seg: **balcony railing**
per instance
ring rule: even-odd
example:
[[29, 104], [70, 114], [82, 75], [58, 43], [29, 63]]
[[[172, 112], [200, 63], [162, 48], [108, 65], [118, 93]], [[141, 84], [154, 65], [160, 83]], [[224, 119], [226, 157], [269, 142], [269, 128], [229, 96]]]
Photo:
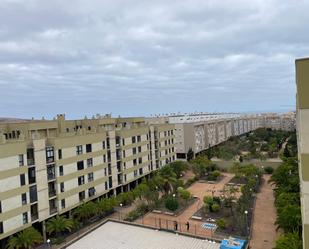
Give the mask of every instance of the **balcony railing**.
[[38, 213], [34, 213], [36, 214], [31, 214], [31, 220], [32, 222], [38, 219]]
[[56, 174], [54, 173], [48, 173], [47, 175], [48, 181], [53, 180], [56, 178]]
[[56, 190], [54, 189], [50, 190], [49, 191], [49, 196], [50, 198], [56, 196]]
[[27, 164], [28, 166], [32, 166], [35, 165], [35, 161], [34, 158], [31, 158], [27, 159]]
[[57, 213], [57, 207], [50, 207], [50, 215]]

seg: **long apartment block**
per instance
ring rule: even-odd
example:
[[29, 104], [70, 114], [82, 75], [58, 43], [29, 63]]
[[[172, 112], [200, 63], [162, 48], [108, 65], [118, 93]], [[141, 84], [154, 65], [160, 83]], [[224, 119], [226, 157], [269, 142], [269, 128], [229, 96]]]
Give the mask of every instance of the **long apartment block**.
[[176, 154], [178, 159], [185, 159], [188, 151], [192, 149], [195, 154], [208, 149], [227, 140], [232, 136], [238, 136], [256, 129], [262, 127], [276, 129], [291, 130], [295, 130], [295, 113], [281, 114], [266, 114], [246, 115], [234, 113], [218, 114], [207, 114], [199, 113], [197, 114], [172, 115], [148, 118], [148, 122], [153, 123], [169, 123], [175, 125]]
[[152, 124], [146, 123], [144, 118], [113, 118], [108, 116], [79, 120], [65, 120], [65, 115], [59, 115], [54, 120], [28, 121], [16, 123], [0, 123], [0, 240], [9, 236], [35, 223], [40, 223], [44, 226], [44, 221], [52, 216], [65, 213], [87, 201], [103, 196], [111, 196], [135, 187], [144, 177], [168, 163], [174, 161], [176, 157], [174, 124]]

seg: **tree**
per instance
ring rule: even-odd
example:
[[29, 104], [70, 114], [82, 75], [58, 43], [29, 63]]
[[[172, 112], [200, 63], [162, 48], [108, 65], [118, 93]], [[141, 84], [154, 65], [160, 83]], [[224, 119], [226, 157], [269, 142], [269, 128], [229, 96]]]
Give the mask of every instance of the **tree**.
[[226, 221], [222, 218], [218, 219], [216, 222], [217, 226], [221, 229], [225, 229], [227, 226]]
[[279, 211], [277, 215], [276, 223], [274, 224], [278, 225], [278, 228], [282, 228], [283, 229], [285, 233], [299, 231], [301, 226], [301, 213], [299, 205], [289, 204], [278, 210]]
[[30, 227], [26, 229], [9, 238], [7, 246], [7, 249], [29, 249], [33, 248], [34, 245], [42, 242], [43, 241], [42, 236], [37, 230], [32, 227]]
[[72, 230], [74, 224], [72, 219], [68, 219], [62, 216], [57, 216], [48, 220], [46, 224], [47, 232], [50, 234], [55, 234], [57, 238], [63, 232], [67, 231], [71, 231], [71, 228]]
[[165, 206], [168, 210], [175, 211], [176, 211], [179, 205], [177, 199], [172, 197], [168, 197], [170, 198], [167, 198], [165, 202]]
[[277, 241], [276, 242], [276, 246], [273, 248], [276, 249], [302, 249], [302, 241], [299, 237], [298, 233], [294, 232], [295, 233], [289, 233], [281, 235]]
[[190, 192], [186, 190], [181, 187], [180, 186], [177, 190], [178, 193], [181, 199], [182, 198], [187, 204], [187, 202], [190, 198], [191, 197], [191, 193]]
[[118, 202], [122, 203], [124, 205], [129, 205], [133, 203], [135, 198], [134, 194], [132, 194], [134, 193], [130, 191], [128, 192], [123, 192], [121, 193], [117, 196]]
[[194, 157], [194, 153], [192, 149], [193, 148], [189, 148], [188, 152], [187, 153], [187, 161], [191, 161]]
[[183, 171], [184, 172], [188, 168], [188, 164], [186, 162], [180, 161], [175, 161], [171, 163], [170, 164], [170, 165], [175, 173], [178, 179], [181, 175]]
[[73, 211], [73, 215], [80, 221], [83, 223], [85, 223], [85, 221], [97, 213], [98, 209], [97, 205], [94, 202], [90, 201], [88, 202], [83, 204], [78, 207]]
[[162, 187], [165, 194], [166, 195], [173, 191], [175, 186], [177, 182], [176, 175], [170, 165], [167, 165], [160, 169], [159, 173], [159, 177], [161, 177], [161, 179], [159, 178], [157, 178], [157, 182], [158, 180], [160, 181], [160, 185], [158, 186]]

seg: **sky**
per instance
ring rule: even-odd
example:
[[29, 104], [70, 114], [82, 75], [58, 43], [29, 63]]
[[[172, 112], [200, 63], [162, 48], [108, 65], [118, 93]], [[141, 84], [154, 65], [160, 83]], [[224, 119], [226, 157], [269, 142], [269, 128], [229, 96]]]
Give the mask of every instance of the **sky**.
[[67, 118], [80, 118], [97, 114], [112, 113], [113, 116], [141, 116], [154, 114], [201, 111], [206, 112], [250, 112], [287, 111], [295, 109], [295, 58], [309, 57], [309, 47], [308, 16], [309, 1], [299, 0], [166, 0], [139, 1], [135, 0], [55, 0], [51, 1], [33, 0], [0, 0], [0, 117], [41, 118], [51, 118], [60, 113], [65, 113]]

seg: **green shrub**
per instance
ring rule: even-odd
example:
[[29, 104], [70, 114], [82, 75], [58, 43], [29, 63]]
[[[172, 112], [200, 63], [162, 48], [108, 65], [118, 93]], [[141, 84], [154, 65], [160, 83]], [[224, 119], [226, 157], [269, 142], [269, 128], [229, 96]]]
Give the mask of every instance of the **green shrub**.
[[274, 170], [272, 167], [268, 166], [264, 168], [265, 173], [270, 174], [271, 174], [275, 171]]
[[216, 203], [214, 203], [211, 207], [212, 212], [218, 212], [220, 209], [220, 205]]
[[191, 186], [193, 183], [197, 181], [197, 179], [195, 178], [192, 178], [188, 179], [188, 180], [185, 185], [187, 187]]
[[174, 198], [171, 197], [167, 198], [165, 202], [165, 206], [168, 210], [175, 211], [176, 211], [179, 205], [177, 200]]
[[222, 217], [220, 220], [219, 218], [216, 222], [217, 226], [221, 229], [225, 229], [227, 226], [226, 222]]

